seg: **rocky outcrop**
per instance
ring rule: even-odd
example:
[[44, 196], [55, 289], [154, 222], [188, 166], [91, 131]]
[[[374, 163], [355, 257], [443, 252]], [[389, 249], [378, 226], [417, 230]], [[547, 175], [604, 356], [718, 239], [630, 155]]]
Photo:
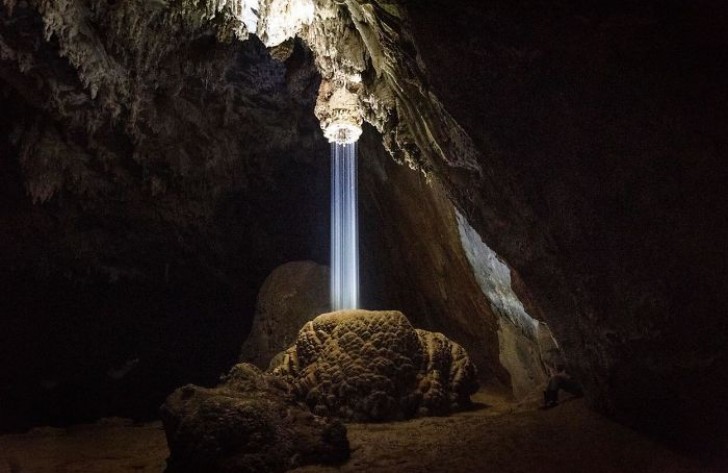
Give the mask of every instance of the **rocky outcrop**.
[[464, 349], [441, 334], [414, 329], [402, 313], [394, 311], [376, 312], [353, 310], [322, 314], [301, 329], [295, 344], [286, 351], [266, 373], [247, 363], [237, 364], [214, 389], [188, 385], [178, 389], [168, 398], [160, 410], [171, 454], [168, 463], [168, 473], [217, 472], [228, 473], [277, 472], [308, 463], [334, 463], [348, 459], [349, 449], [345, 426], [330, 418], [359, 421], [375, 421], [405, 419], [418, 415], [441, 415], [469, 405], [470, 397], [477, 388], [475, 368]]
[[521, 399], [541, 391], [549, 380], [549, 368], [554, 368], [554, 359], [560, 355], [558, 347], [547, 325], [539, 321], [526, 310], [512, 283], [512, 271], [485, 243], [460, 212], [455, 211], [462, 250], [468, 259], [473, 274], [481, 290], [488, 300], [494, 313], [498, 318], [499, 362], [509, 372], [511, 388], [515, 397]]
[[478, 388], [476, 366], [472, 364], [466, 351], [458, 344], [449, 339], [441, 333], [417, 329], [417, 333], [424, 356], [424, 363], [417, 389], [422, 396], [421, 404], [418, 411], [419, 415], [434, 415], [445, 414], [457, 409], [461, 409], [470, 405], [470, 395], [474, 394]]
[[286, 378], [293, 386], [294, 396], [307, 404], [314, 413], [356, 421], [375, 421], [405, 419], [418, 415], [433, 415], [444, 414], [467, 405], [470, 397], [477, 389], [476, 370], [463, 348], [440, 334], [414, 329], [402, 312], [349, 310], [322, 314], [301, 329], [295, 344], [284, 353], [277, 366], [272, 366], [272, 373]]
[[274, 356], [283, 351], [295, 341], [300, 328], [321, 313], [328, 312], [330, 304], [329, 295], [329, 272], [328, 267], [309, 261], [287, 263], [277, 268], [266, 278], [258, 295], [257, 305], [251, 330], [242, 347], [239, 361], [252, 363], [262, 369], [266, 369]]
[[239, 363], [223, 378], [220, 385], [210, 389], [192, 385], [183, 386], [169, 396], [160, 410], [170, 451], [167, 473], [275, 473], [309, 463], [334, 463], [346, 460], [350, 453], [345, 427], [338, 422], [318, 417], [290, 401], [288, 394], [289, 387], [282, 379], [264, 374], [252, 365]]

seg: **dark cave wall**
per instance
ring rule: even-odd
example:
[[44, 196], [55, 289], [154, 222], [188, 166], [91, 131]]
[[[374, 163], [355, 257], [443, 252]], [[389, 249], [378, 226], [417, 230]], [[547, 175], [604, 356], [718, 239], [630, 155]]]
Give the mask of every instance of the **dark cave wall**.
[[676, 441], [681, 439], [694, 447], [720, 449], [728, 417], [724, 403], [728, 390], [725, 371], [726, 299], [726, 138], [725, 37], [726, 6], [719, 2], [619, 2], [600, 4], [589, 2], [446, 2], [435, 0], [408, 4], [418, 45], [435, 92], [483, 153], [482, 167], [491, 170], [484, 180], [452, 169], [439, 176], [445, 188], [485, 240], [516, 269], [560, 342], [574, 374], [583, 382], [594, 405], [628, 423]]
[[[296, 259], [328, 260], [328, 146], [321, 136], [313, 108], [319, 78], [307, 50], [298, 45], [292, 49], [285, 65], [274, 60], [257, 40], [222, 43], [203, 27], [162, 53], [154, 67], [140, 69], [138, 50], [123, 43], [128, 39], [108, 33], [81, 39], [104, 50], [129, 83], [90, 90], [62, 53], [55, 37], [42, 41], [43, 26], [36, 11], [18, 4], [10, 17], [6, 8], [0, 6], [0, 43], [4, 51], [0, 63], [0, 256], [0, 428], [16, 429], [39, 423], [80, 422], [108, 415], [154, 418], [161, 400], [175, 387], [191, 381], [209, 385], [233, 363], [250, 324], [258, 288], [277, 265]], [[139, 360], [120, 380], [112, 376], [134, 358]]]

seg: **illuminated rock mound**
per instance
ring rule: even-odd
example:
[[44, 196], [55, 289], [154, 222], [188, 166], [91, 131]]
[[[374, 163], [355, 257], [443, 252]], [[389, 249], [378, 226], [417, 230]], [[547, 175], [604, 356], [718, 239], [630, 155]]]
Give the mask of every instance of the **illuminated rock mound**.
[[160, 410], [170, 451], [167, 473], [216, 473], [279, 472], [308, 463], [337, 463], [348, 459], [350, 451], [345, 426], [333, 418], [356, 421], [376, 421], [405, 419], [420, 415], [441, 415], [469, 404], [469, 396], [477, 390], [476, 370], [464, 349], [441, 334], [415, 329], [401, 312], [352, 310], [321, 314], [301, 329], [293, 346], [276, 357], [266, 374], [247, 362], [234, 366], [215, 389], [189, 385], [178, 389], [168, 397]]
[[441, 334], [415, 329], [401, 312], [350, 310], [320, 315], [302, 328], [295, 343], [271, 364], [273, 374], [282, 376], [292, 384], [294, 396], [308, 405], [315, 414], [355, 421], [375, 421], [405, 419], [420, 415], [441, 415], [468, 405], [470, 395], [477, 391], [476, 370], [464, 349]]
[[167, 473], [233, 473], [255, 473], [278, 472], [309, 463], [337, 463], [349, 458], [349, 446], [345, 428], [341, 423], [312, 415], [306, 408], [291, 402], [287, 395], [289, 387], [282, 379], [264, 374], [251, 364], [238, 364], [223, 378], [221, 384], [211, 389], [190, 385], [180, 388], [168, 397], [160, 410], [171, 455], [168, 461]]

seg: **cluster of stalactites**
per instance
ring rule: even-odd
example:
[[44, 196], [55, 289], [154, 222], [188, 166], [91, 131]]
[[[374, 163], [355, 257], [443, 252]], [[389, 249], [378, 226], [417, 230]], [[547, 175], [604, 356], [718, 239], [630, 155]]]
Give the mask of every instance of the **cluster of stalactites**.
[[314, 52], [316, 64], [322, 76], [315, 112], [325, 136], [332, 143], [347, 144], [356, 142], [361, 135], [363, 116], [361, 104], [361, 74], [366, 67], [364, 44], [352, 21], [347, 8], [335, 0], [206, 0], [214, 5], [208, 8], [216, 12], [224, 8], [231, 9], [231, 14], [245, 27], [240, 29], [257, 34], [267, 47], [273, 48], [296, 36], [301, 37]]
[[316, 0], [316, 21], [305, 30], [303, 38], [314, 53], [316, 66], [322, 77], [315, 109], [315, 115], [319, 120], [325, 137], [332, 143], [344, 144], [356, 142], [361, 134], [361, 128], [363, 119], [362, 102], [362, 74], [367, 67], [366, 50], [361, 35], [353, 23], [347, 6], [333, 0]]
[[298, 36], [305, 28], [312, 24], [316, 15], [316, 0], [204, 0], [196, 3], [191, 0], [183, 0], [183, 7], [187, 2], [201, 18], [211, 20], [222, 18], [229, 20], [235, 36], [242, 40], [248, 39], [248, 34], [256, 34], [267, 47], [275, 47], [294, 37]]
[[334, 0], [208, 0], [211, 16], [226, 8], [241, 26], [240, 30], [257, 34], [267, 47], [273, 48], [296, 36], [302, 37], [309, 45], [316, 56], [316, 63], [323, 77], [319, 92], [315, 111], [325, 136], [331, 143], [348, 144], [356, 142], [362, 133], [362, 111], [360, 103], [361, 73], [365, 69], [364, 46], [344, 7]]
[[325, 136], [331, 143], [346, 144], [357, 142], [362, 132], [362, 115], [360, 102], [358, 94], [361, 86], [361, 80], [359, 74], [347, 76], [339, 74], [332, 80], [323, 80], [320, 87], [315, 112], [320, 121]]

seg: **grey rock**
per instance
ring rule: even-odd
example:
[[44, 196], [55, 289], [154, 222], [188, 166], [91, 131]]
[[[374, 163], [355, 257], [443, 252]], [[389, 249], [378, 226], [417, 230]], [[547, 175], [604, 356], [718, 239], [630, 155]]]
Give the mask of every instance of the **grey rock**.
[[275, 269], [264, 282], [258, 296], [257, 306], [251, 330], [241, 349], [239, 361], [252, 363], [262, 369], [267, 368], [272, 359], [294, 342], [301, 327], [316, 316], [329, 310], [329, 268], [310, 261], [300, 261], [287, 263]]

